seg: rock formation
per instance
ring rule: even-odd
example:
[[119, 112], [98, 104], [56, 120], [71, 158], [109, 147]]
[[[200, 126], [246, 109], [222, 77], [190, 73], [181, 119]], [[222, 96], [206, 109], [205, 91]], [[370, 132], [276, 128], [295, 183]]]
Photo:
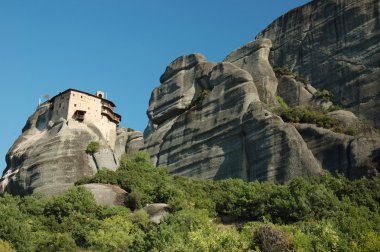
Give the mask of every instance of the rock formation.
[[125, 204], [125, 198], [127, 194], [127, 192], [121, 188], [115, 185], [108, 184], [90, 183], [92, 184], [88, 184], [82, 185], [82, 186], [92, 193], [97, 204], [103, 206], [117, 206], [115, 205], [124, 206]]
[[[167, 166], [171, 173], [195, 177], [204, 177], [217, 179], [230, 177], [241, 178], [248, 180], [254, 179], [283, 181], [298, 175], [311, 175], [318, 174], [321, 170], [320, 166], [295, 128], [283, 122], [278, 116], [273, 114], [267, 104], [271, 105], [275, 104], [275, 96], [277, 85], [277, 80], [268, 61], [270, 41], [262, 39], [232, 53], [227, 59], [237, 64], [228, 62], [214, 63], [205, 62], [205, 58], [199, 54], [188, 55], [178, 58], [170, 64], [161, 78], [161, 85], [153, 91], [149, 106], [148, 113], [151, 122], [144, 134], [146, 150], [152, 154], [154, 162], [158, 165]], [[234, 59], [240, 58], [239, 51], [245, 54], [252, 62], [246, 65]], [[259, 89], [256, 85], [252, 76], [261, 84]]]
[[276, 67], [287, 66], [306, 76], [315, 87], [332, 91], [334, 95], [334, 102], [350, 110], [356, 114], [372, 123], [376, 127], [380, 127], [380, 116], [379, 112], [380, 98], [380, 2], [376, 0], [329, 0], [323, 1], [315, 0], [305, 5], [290, 11], [276, 20], [260, 33], [256, 38], [267, 38], [272, 40], [273, 46], [270, 57], [271, 64]]
[[183, 175], [198, 178], [241, 178], [248, 181], [259, 180], [285, 181], [297, 176], [317, 175], [325, 168], [333, 172], [341, 172], [352, 178], [370, 174], [377, 174], [379, 170], [380, 144], [380, 137], [370, 126], [366, 126], [353, 113], [346, 111], [336, 111], [329, 114], [343, 125], [358, 128], [360, 133], [354, 137], [337, 133], [308, 124], [296, 124], [286, 123], [272, 111], [279, 107], [276, 96], [280, 94], [292, 106], [301, 105], [324, 111], [331, 106], [332, 102], [326, 102], [315, 96], [316, 89], [310, 84], [297, 81], [291, 76], [282, 76], [277, 78], [268, 60], [272, 41], [266, 39], [259, 39], [241, 47], [230, 54], [220, 63], [207, 62], [204, 56], [198, 53], [179, 57], [170, 64], [160, 79], [161, 83], [152, 93], [147, 113], [150, 121], [144, 133], [145, 148], [151, 155], [156, 166], [166, 166], [172, 174]]
[[[377, 131], [356, 116], [366, 118], [372, 125], [380, 126], [379, 108], [380, 102], [380, 46], [380, 2], [376, 0], [331, 0], [321, 1], [315, 0], [283, 15], [258, 35], [258, 39], [239, 48], [228, 55], [223, 62], [208, 62], [204, 56], [198, 53], [182, 56], [170, 63], [161, 77], [159, 86], [153, 90], [147, 112], [150, 121], [144, 132], [144, 140], [141, 133], [121, 128], [117, 128], [115, 144], [106, 141], [95, 124], [62, 119], [53, 122], [51, 108], [43, 105], [29, 118], [22, 134], [10, 149], [6, 157], [7, 166], [0, 181], [0, 193], [25, 194], [36, 192], [51, 194], [63, 191], [81, 177], [94, 175], [99, 168], [116, 169], [121, 155], [143, 149], [149, 152], [155, 165], [168, 167], [170, 173], [197, 178], [241, 178], [247, 181], [259, 180], [286, 181], [296, 176], [318, 175], [324, 169], [345, 174], [350, 178], [380, 174], [380, 137]], [[352, 127], [358, 134], [348, 135], [318, 127], [314, 124], [284, 122], [276, 111], [283, 109], [279, 95], [289, 106], [305, 106], [326, 113], [332, 108], [332, 102], [320, 99], [314, 86], [320, 89], [329, 89], [334, 95], [334, 102], [352, 111], [340, 110], [327, 113], [343, 127]], [[293, 75], [276, 75], [272, 66], [279, 67], [286, 66], [306, 76], [309, 82], [301, 82]], [[88, 155], [85, 150], [90, 141], [99, 141], [102, 145], [98, 152]], [[87, 185], [96, 195], [101, 195], [105, 185]], [[107, 188], [104, 195], [115, 195]]]
[[[76, 181], [85, 176], [92, 176], [101, 168], [106, 167], [113, 170], [117, 168], [120, 156], [126, 152], [132, 152], [140, 147], [142, 143], [142, 134], [140, 133], [118, 127], [117, 136], [114, 150], [109, 146], [97, 129], [96, 125], [80, 123], [72, 120], [68, 121], [63, 119], [54, 124], [50, 121], [51, 115], [51, 108], [47, 105], [43, 105], [38, 107], [35, 113], [30, 116], [22, 133], [7, 153], [6, 158], [7, 166], [0, 181], [0, 193], [7, 192], [14, 194], [29, 194], [35, 192], [41, 192], [48, 195], [56, 194], [65, 190]], [[87, 144], [92, 141], [99, 141], [101, 146], [99, 151], [92, 155], [86, 153]]]

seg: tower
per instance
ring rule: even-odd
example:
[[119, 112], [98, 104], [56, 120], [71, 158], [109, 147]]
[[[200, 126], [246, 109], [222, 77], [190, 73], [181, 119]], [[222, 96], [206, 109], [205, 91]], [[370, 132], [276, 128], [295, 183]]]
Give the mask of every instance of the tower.
[[105, 99], [104, 95], [104, 92], [102, 91], [97, 91], [96, 94], [96, 96], [103, 99], [104, 97]]

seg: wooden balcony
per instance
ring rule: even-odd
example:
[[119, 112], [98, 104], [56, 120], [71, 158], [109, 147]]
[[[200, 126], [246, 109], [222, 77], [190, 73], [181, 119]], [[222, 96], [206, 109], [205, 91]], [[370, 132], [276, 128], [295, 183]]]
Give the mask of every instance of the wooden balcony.
[[101, 112], [103, 116], [104, 115], [107, 116], [109, 119], [117, 124], [121, 121], [121, 116], [115, 113], [110, 109], [109, 108], [105, 108], [103, 107]]
[[102, 100], [101, 104], [102, 102], [102, 107], [108, 108], [113, 111], [114, 111], [114, 107], [113, 104], [112, 104], [109, 102], [105, 100]]

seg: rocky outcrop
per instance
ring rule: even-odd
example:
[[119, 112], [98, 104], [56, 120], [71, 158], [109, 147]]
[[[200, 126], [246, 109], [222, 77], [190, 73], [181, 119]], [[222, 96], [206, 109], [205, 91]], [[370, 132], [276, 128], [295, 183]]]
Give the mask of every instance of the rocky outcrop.
[[235, 65], [249, 72], [252, 77], [258, 92], [261, 101], [267, 104], [272, 105], [276, 104], [276, 94], [278, 82], [274, 72], [271, 66], [268, 61], [269, 52], [272, 46], [272, 42], [268, 39], [262, 39], [253, 41], [241, 47], [234, 51], [225, 58], [224, 61], [233, 63]]
[[149, 215], [150, 221], [152, 221], [154, 223], [159, 224], [165, 217], [169, 215], [172, 210], [172, 206], [171, 208], [168, 204], [162, 203], [155, 203], [153, 204], [149, 204], [144, 207], [143, 210], [144, 211]]
[[107, 206], [107, 207], [119, 205], [120, 206], [124, 206], [125, 202], [125, 198], [127, 194], [127, 192], [121, 188], [115, 185], [106, 184], [90, 183], [92, 184], [88, 184], [82, 185], [82, 186], [92, 193], [97, 204], [103, 206]]
[[[263, 180], [284, 181], [296, 176], [302, 176], [320, 174], [321, 168], [295, 128], [283, 122], [281, 118], [273, 114], [263, 99], [270, 105], [274, 104], [277, 81], [272, 69], [264, 56], [258, 58], [268, 52], [270, 43], [265, 40], [256, 42], [246, 50], [239, 49], [253, 61], [247, 68], [251, 73], [238, 66], [242, 64], [234, 59], [240, 58], [237, 51], [233, 53], [226, 59], [237, 64], [226, 62], [212, 64], [205, 62], [203, 56], [191, 55], [181, 57], [169, 65], [175, 65], [178, 60], [182, 62], [190, 62], [186, 58], [192, 59], [198, 57], [203, 59], [190, 67], [182, 68], [169, 78], [160, 78], [165, 81], [154, 90], [150, 102], [148, 112], [150, 122], [144, 134], [145, 148], [151, 155], [157, 166], [166, 166], [171, 173], [193, 177], [203, 177], [217, 179], [232, 177], [253, 180], [258, 179]], [[179, 95], [166, 86], [172, 82], [177, 86], [183, 86], [190, 90], [196, 90], [190, 95]], [[177, 105], [180, 99], [188, 101], [181, 109], [172, 114], [170, 101]], [[261, 96], [252, 74], [256, 73], [261, 86]], [[165, 104], [167, 114], [161, 104]], [[160, 99], [167, 101], [162, 103]]]
[[380, 136], [370, 128], [366, 129], [362, 129], [360, 134], [356, 136], [352, 136], [335, 133], [327, 129], [320, 128], [310, 124], [299, 124], [295, 126], [302, 136], [308, 147], [313, 153], [313, 154], [323, 167], [334, 174], [340, 173], [352, 179], [358, 178], [364, 176], [378, 175], [379, 171], [380, 157]]
[[297, 81], [294, 76], [281, 75], [276, 76], [268, 60], [271, 44], [269, 39], [258, 39], [230, 53], [222, 63], [210, 63], [199, 53], [180, 57], [171, 63], [161, 78], [161, 85], [153, 91], [147, 112], [150, 120], [144, 134], [145, 148], [151, 155], [156, 166], [167, 166], [170, 173], [198, 178], [220, 179], [225, 178], [241, 178], [248, 181], [259, 180], [286, 181], [296, 176], [306, 176], [318, 174], [322, 171], [322, 167], [334, 173], [339, 172], [353, 178], [379, 173], [380, 143], [380, 136], [369, 126], [357, 118], [352, 112], [341, 110], [331, 112], [327, 114], [340, 123], [341, 127], [351, 127], [353, 132], [359, 134], [352, 136], [338, 133], [309, 124], [298, 124], [286, 123], [278, 116], [271, 112], [280, 109], [276, 96], [280, 95], [290, 106], [303, 106], [327, 113], [332, 104], [316, 96], [317, 91], [311, 84]]
[[[67, 121], [63, 119], [54, 124], [50, 121], [51, 115], [51, 110], [48, 105], [41, 105], [32, 116], [30, 116], [22, 133], [7, 153], [6, 158], [7, 166], [0, 181], [0, 193], [7, 192], [14, 194], [30, 194], [34, 192], [41, 192], [48, 195], [56, 194], [65, 190], [75, 182], [81, 178], [94, 175], [98, 169], [105, 167], [112, 170], [117, 169], [120, 156], [127, 151], [132, 152], [140, 147], [138, 142], [142, 143], [141, 133], [131, 132], [125, 129], [119, 128], [115, 148], [111, 148], [99, 132], [95, 125], [88, 125], [71, 120]], [[101, 146], [99, 151], [93, 155], [86, 153], [87, 144], [92, 141], [99, 141]]]
[[380, 124], [380, 114], [378, 113], [380, 104], [380, 13], [380, 2], [376, 0], [328, 0], [324, 1], [315, 0], [305, 5], [290, 11], [276, 20], [260, 33], [256, 38], [267, 38], [272, 40], [273, 44], [270, 60], [271, 64], [276, 67], [287, 66], [306, 76], [315, 87], [332, 91], [334, 95], [334, 102], [350, 110], [379, 128]]

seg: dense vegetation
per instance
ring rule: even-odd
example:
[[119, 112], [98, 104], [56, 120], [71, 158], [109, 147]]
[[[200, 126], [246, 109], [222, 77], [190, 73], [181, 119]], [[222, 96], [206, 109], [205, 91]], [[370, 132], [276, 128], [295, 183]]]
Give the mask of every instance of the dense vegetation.
[[323, 111], [319, 111], [308, 107], [302, 106], [298, 106], [292, 107], [288, 106], [284, 100], [281, 97], [277, 96], [277, 100], [281, 108], [280, 110], [273, 110], [276, 114], [280, 115], [285, 122], [298, 123], [307, 123], [314, 124], [319, 127], [329, 129], [337, 133], [341, 133], [353, 136], [357, 134], [358, 130], [352, 127], [347, 127], [342, 125], [338, 121], [327, 114]]
[[[101, 170], [94, 177], [84, 179], [77, 184], [92, 182], [117, 184], [129, 192], [126, 207], [105, 208], [96, 205], [91, 194], [82, 187], [72, 187], [67, 193], [51, 198], [45, 198], [40, 195], [22, 197], [6, 195], [0, 196], [0, 251], [12, 251], [12, 247], [19, 251], [223, 251], [380, 251], [380, 180], [375, 178], [350, 181], [343, 177], [333, 177], [327, 173], [319, 177], [303, 178], [296, 178], [284, 184], [275, 184], [271, 182], [252, 182], [248, 183], [238, 179], [229, 179], [217, 181], [205, 180], [192, 180], [182, 177], [170, 177], [165, 169], [152, 166], [146, 153], [140, 152], [132, 156], [124, 156], [118, 171]], [[150, 222], [147, 215], [139, 209], [146, 203], [161, 202], [170, 204], [174, 210], [160, 225]]]

